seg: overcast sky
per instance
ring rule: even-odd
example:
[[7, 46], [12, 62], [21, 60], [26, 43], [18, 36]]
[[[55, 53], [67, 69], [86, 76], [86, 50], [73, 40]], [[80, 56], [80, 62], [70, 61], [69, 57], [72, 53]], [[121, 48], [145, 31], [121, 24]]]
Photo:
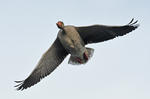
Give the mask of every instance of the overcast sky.
[[[149, 22], [150, 14], [149, 12], [150, 8], [150, 0], [73, 0], [4, 0], [0, 0], [0, 67], [1, 65], [0, 74], [0, 98], [3, 99], [45, 99], [43, 98], [50, 99], [150, 99], [150, 32], [149, 28], [150, 20]], [[114, 25], [123, 25], [128, 23], [132, 18], [139, 19], [140, 27], [136, 30], [127, 35], [105, 42], [97, 44], [92, 44], [87, 46], [95, 49], [94, 55], [90, 61], [87, 64], [79, 66], [73, 66], [68, 64], [68, 56], [64, 61], [53, 73], [34, 86], [26, 90], [22, 91], [16, 91], [13, 86], [17, 85], [13, 82], [16, 80], [23, 80], [32, 72], [43, 53], [49, 48], [55, 39], [57, 35], [58, 29], [56, 26], [56, 21], [62, 20], [66, 24], [76, 25], [77, 26], [97, 24]]]

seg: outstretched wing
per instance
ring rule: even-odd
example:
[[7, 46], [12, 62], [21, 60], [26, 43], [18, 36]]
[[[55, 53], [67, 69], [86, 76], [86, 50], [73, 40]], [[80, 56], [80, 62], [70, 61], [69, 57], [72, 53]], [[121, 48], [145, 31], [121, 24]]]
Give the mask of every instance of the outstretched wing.
[[84, 42], [86, 43], [84, 44], [95, 43], [105, 41], [111, 39], [112, 39], [118, 36], [122, 36], [136, 29], [139, 25], [140, 24], [136, 24], [138, 21], [133, 22], [134, 19], [132, 19], [127, 25], [121, 26], [110, 26], [100, 25], [96, 25], [81, 27], [76, 27], [76, 28]]
[[57, 38], [50, 48], [45, 52], [39, 62], [36, 67], [30, 75], [30, 76], [23, 81], [15, 81], [16, 83], [20, 83], [14, 87], [18, 87], [17, 90], [22, 90], [32, 86], [37, 83], [43, 78], [48, 75], [52, 72], [53, 72], [53, 70], [57, 68], [57, 67], [64, 59], [68, 54], [64, 48], [61, 44], [58, 38]]

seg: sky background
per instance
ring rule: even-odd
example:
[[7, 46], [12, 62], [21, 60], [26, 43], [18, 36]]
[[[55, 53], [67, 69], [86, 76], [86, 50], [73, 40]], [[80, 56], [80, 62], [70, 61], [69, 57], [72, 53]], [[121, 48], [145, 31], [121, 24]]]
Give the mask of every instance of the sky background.
[[[42, 99], [46, 98], [53, 99], [150, 99], [150, 32], [149, 27], [150, 19], [150, 5], [150, 0], [73, 0], [5, 0], [0, 0], [0, 68], [0, 80], [1, 78], [0, 87], [0, 99]], [[79, 26], [86, 25], [98, 24], [113, 25], [123, 25], [128, 23], [132, 18], [139, 19], [140, 27], [136, 30], [127, 35], [106, 42], [95, 44], [88, 45], [88, 47], [94, 48], [95, 50], [93, 58], [85, 65], [77, 66], [73, 66], [68, 64], [68, 56], [64, 61], [53, 73], [34, 86], [26, 90], [22, 91], [16, 91], [14, 87], [16, 84], [13, 82], [16, 80], [23, 80], [32, 72], [43, 53], [49, 48], [54, 41], [56, 37], [59, 29], [55, 26], [57, 21], [62, 20], [66, 24]]]

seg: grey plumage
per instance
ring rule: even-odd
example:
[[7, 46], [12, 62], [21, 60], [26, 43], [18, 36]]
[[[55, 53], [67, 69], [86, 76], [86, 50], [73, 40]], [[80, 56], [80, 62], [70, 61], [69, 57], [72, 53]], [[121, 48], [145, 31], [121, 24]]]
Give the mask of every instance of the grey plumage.
[[29, 76], [25, 80], [21, 81], [15, 81], [16, 83], [20, 83], [14, 87], [18, 87], [17, 90], [22, 90], [32, 86], [37, 83], [43, 78], [48, 75], [56, 69], [61, 63], [68, 54], [71, 54], [69, 61], [70, 64], [84, 64], [88, 61], [91, 56], [92, 58], [93, 52], [94, 50], [91, 48], [86, 48], [85, 46], [86, 44], [102, 42], [107, 40], [112, 39], [118, 36], [122, 36], [136, 29], [139, 25], [135, 23], [139, 22], [137, 21], [133, 22], [134, 20], [133, 18], [129, 23], [129, 24], [122, 26], [114, 26], [98, 25], [86, 26], [82, 27], [70, 26], [64, 26], [63, 22], [58, 22], [57, 25], [60, 30], [56, 39], [52, 45], [43, 55], [36, 67]]
[[136, 24], [138, 21], [133, 22], [134, 19], [132, 19], [127, 25], [119, 26], [114, 26], [98, 25], [87, 26], [81, 27], [76, 27], [76, 28], [79, 33], [85, 44], [94, 43], [100, 42], [112, 39], [118, 36], [122, 36], [136, 29], [139, 25], [140, 24]]
[[61, 44], [58, 38], [57, 38], [50, 48], [45, 52], [39, 62], [36, 67], [33, 71], [28, 78], [22, 81], [14, 81], [17, 83], [21, 83], [17, 85], [15, 86], [18, 87], [17, 90], [22, 90], [32, 86], [37, 83], [43, 78], [52, 72], [64, 59], [67, 55], [68, 54], [64, 48]]

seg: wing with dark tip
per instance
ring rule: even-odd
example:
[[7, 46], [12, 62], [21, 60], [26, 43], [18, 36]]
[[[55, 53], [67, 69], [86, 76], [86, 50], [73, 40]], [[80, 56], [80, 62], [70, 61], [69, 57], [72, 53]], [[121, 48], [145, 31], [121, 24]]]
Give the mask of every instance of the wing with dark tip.
[[118, 36], [122, 36], [136, 29], [139, 25], [140, 24], [135, 24], [139, 21], [132, 22], [135, 20], [133, 18], [127, 25], [121, 26], [110, 26], [100, 25], [96, 25], [81, 27], [76, 27], [76, 28], [84, 42], [86, 43], [84, 44], [95, 43], [100, 42], [112, 39]]
[[57, 68], [60, 63], [61, 65], [61, 63], [68, 54], [64, 48], [61, 44], [58, 38], [57, 38], [50, 48], [45, 52], [39, 62], [36, 67], [30, 75], [29, 77], [22, 81], [15, 81], [16, 83], [20, 83], [14, 87], [18, 87], [17, 90], [22, 90], [32, 86], [37, 83], [43, 78], [48, 75], [52, 72]]

